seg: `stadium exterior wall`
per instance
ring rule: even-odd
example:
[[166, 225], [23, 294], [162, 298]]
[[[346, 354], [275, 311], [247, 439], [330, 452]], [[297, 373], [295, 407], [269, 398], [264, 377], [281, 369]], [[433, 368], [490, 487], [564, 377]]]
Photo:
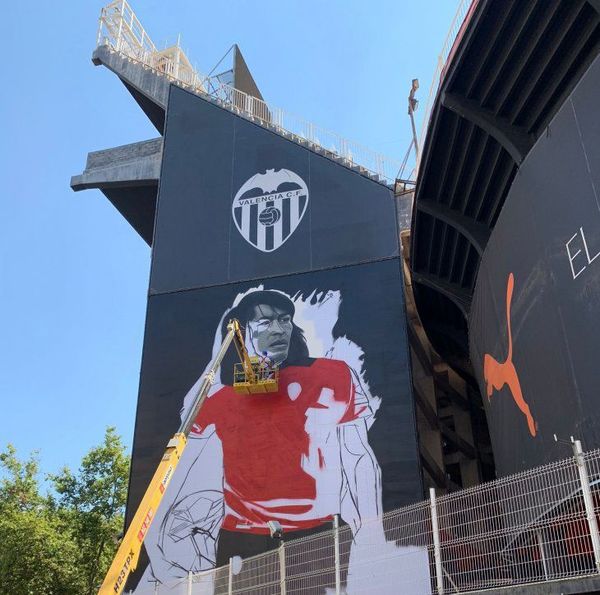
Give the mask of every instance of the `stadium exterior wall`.
[[[358, 531], [362, 520], [422, 498], [422, 486], [410, 369], [395, 202], [391, 189], [172, 85], [169, 99], [154, 237], [149, 294], [127, 516], [131, 517], [164, 448], [222, 336], [222, 324], [235, 315], [245, 327], [248, 350], [282, 361], [280, 391], [274, 395], [236, 396], [229, 386], [230, 364], [225, 364], [195, 428], [188, 449], [145, 541], [151, 564], [139, 570], [135, 581], [169, 580], [212, 567], [237, 554], [245, 557], [275, 547], [266, 527], [267, 519], [279, 519], [290, 539], [329, 527], [336, 512]], [[380, 535], [368, 537], [386, 542], [382, 526]]]
[[573, 436], [582, 440], [586, 449], [600, 446], [600, 375], [598, 371], [598, 351], [600, 343], [600, 158], [600, 122], [597, 109], [600, 80], [600, 57], [594, 61], [520, 167], [481, 261], [469, 321], [471, 361], [485, 402], [498, 475], [504, 475], [565, 456], [565, 445], [554, 441], [554, 435], [564, 439]]

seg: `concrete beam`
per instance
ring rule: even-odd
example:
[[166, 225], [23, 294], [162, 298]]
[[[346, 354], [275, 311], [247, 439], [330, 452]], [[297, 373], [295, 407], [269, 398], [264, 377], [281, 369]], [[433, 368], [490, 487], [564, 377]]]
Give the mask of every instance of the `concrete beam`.
[[436, 387], [447, 395], [453, 403], [463, 410], [468, 411], [470, 406], [467, 397], [459, 393], [450, 383], [448, 377], [448, 373], [447, 371], [443, 373], [434, 372], [434, 380]]
[[435, 483], [438, 488], [445, 489], [449, 486], [449, 480], [444, 471], [437, 463], [428, 451], [423, 446], [419, 450], [421, 463], [426, 471], [427, 471]]
[[463, 315], [467, 318], [470, 307], [471, 297], [469, 293], [457, 284], [445, 281], [434, 275], [423, 273], [418, 273], [413, 271], [412, 275], [413, 283], [418, 283], [429, 287], [439, 292], [448, 298], [459, 308]]
[[92, 188], [101, 188], [148, 185], [157, 183], [159, 179], [163, 145], [163, 138], [157, 138], [99, 151], [89, 152], [84, 172], [71, 178], [71, 188], [76, 191]]
[[429, 425], [430, 429], [435, 430], [439, 430], [440, 422], [437, 413], [426, 397], [421, 391], [419, 387], [415, 384], [413, 384], [413, 392], [416, 402], [423, 414]]
[[485, 225], [477, 222], [473, 219], [436, 201], [425, 199], [421, 199], [415, 204], [419, 211], [430, 215], [441, 220], [455, 229], [465, 237], [476, 249], [480, 257], [482, 256], [490, 236], [491, 230]]
[[446, 108], [469, 121], [497, 140], [519, 166], [535, 142], [535, 136], [530, 134], [522, 127], [514, 126], [504, 119], [499, 117], [489, 110], [483, 108], [476, 102], [458, 94], [445, 91], [442, 95], [442, 105]]
[[440, 430], [443, 436], [455, 446], [465, 456], [470, 459], [475, 460], [477, 457], [476, 451], [474, 447], [460, 436], [457, 433], [444, 423], [440, 423]]
[[430, 359], [421, 341], [413, 327], [413, 324], [408, 324], [408, 330], [409, 344], [413, 349], [423, 368], [425, 370], [431, 373], [432, 371], [432, 364]]
[[158, 73], [139, 63], [131, 60], [116, 52], [110, 50], [108, 46], [104, 45], [97, 48], [93, 53], [92, 60], [95, 65], [103, 65], [118, 76], [156, 128], [162, 134], [164, 129], [165, 113], [168, 101], [170, 81], [165, 75]]

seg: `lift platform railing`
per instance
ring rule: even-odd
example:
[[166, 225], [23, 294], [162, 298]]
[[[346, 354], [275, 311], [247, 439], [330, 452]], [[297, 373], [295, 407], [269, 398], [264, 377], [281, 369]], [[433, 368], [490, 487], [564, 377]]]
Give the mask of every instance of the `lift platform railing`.
[[234, 363], [234, 382], [233, 387], [236, 392], [241, 394], [266, 393], [276, 392], [278, 388], [279, 374], [279, 370], [277, 366], [267, 365], [259, 361], [251, 363], [255, 379], [253, 383], [248, 381], [248, 374], [244, 363]]

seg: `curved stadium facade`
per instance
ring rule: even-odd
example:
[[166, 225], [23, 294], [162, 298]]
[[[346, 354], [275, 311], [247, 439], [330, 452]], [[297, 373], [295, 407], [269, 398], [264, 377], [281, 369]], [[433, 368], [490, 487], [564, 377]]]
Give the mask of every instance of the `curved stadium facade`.
[[581, 438], [588, 447], [600, 446], [600, 375], [596, 364], [600, 331], [599, 267], [595, 258], [600, 248], [600, 131], [597, 105], [600, 80], [600, 16], [598, 2], [580, 0], [511, 2], [484, 0], [473, 3], [446, 67], [429, 124], [416, 188], [410, 253], [413, 288], [420, 319], [434, 348], [468, 383], [473, 400], [482, 395], [499, 476], [564, 456], [564, 448], [553, 438]]

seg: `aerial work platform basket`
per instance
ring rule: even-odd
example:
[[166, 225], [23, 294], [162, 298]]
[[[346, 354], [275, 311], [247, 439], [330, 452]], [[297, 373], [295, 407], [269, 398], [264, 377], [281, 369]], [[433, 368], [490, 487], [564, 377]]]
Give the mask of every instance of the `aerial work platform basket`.
[[234, 378], [233, 387], [235, 392], [239, 394], [249, 394], [272, 393], [278, 391], [279, 370], [277, 366], [254, 356], [249, 358], [249, 363], [243, 362], [234, 364]]

